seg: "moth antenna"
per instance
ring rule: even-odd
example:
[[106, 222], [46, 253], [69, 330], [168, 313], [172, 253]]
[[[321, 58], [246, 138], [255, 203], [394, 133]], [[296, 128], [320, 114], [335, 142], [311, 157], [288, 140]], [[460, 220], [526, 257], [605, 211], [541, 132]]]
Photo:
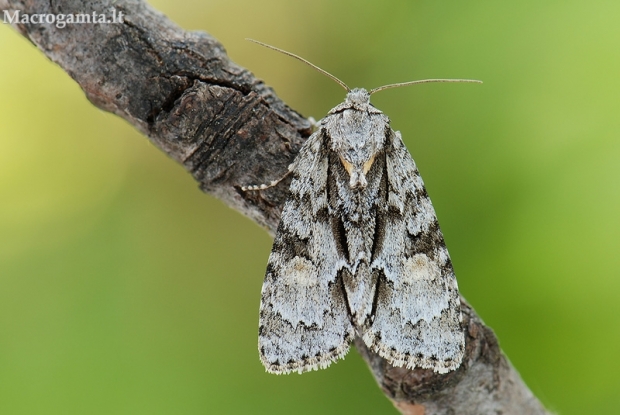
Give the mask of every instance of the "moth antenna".
[[479, 80], [461, 79], [426, 79], [424, 80], [420, 80], [400, 83], [390, 84], [375, 88], [369, 91], [369, 94], [371, 94], [391, 88], [402, 87], [417, 84], [437, 82], [456, 83], [483, 83]]
[[270, 45], [250, 38], [245, 38], [247, 40], [265, 47], [276, 51], [299, 60], [304, 63], [330, 78], [336, 82], [341, 86], [348, 92], [352, 91], [345, 83], [333, 75], [317, 66], [313, 64], [307, 60], [299, 56], [292, 53]]

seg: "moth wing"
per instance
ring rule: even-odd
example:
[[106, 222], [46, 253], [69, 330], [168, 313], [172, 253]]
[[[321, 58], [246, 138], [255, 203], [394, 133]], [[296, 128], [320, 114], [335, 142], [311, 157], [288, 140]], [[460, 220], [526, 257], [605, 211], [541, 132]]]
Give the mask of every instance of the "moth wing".
[[344, 264], [343, 258], [339, 255], [328, 210], [327, 190], [328, 160], [323, 134], [321, 129], [313, 134], [303, 146], [292, 167], [291, 194], [285, 204], [270, 257], [262, 290], [259, 327], [259, 349], [261, 360], [268, 371], [274, 373], [303, 372], [325, 367], [348, 352], [354, 332], [348, 313], [342, 291], [342, 284], [338, 282], [338, 271]]
[[378, 241], [371, 268], [379, 271], [381, 275], [378, 282], [376, 306], [373, 318], [363, 337], [366, 344], [395, 366], [420, 367], [443, 373], [459, 368], [464, 350], [464, 335], [461, 329], [460, 301], [457, 284], [450, 259], [430, 200], [418, 171], [398, 132], [391, 132], [386, 144], [387, 204], [377, 235]]

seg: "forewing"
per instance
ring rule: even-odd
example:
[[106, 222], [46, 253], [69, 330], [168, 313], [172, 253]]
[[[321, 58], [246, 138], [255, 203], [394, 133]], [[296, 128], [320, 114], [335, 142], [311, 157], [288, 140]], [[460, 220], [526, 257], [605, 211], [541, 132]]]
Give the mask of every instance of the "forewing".
[[459, 367], [462, 359], [464, 347], [464, 336], [460, 326], [461, 318], [458, 289], [451, 262], [433, 208], [415, 164], [403, 143], [398, 132], [391, 132], [386, 149], [387, 200], [381, 201], [387, 205], [376, 235], [377, 243], [371, 268], [380, 271], [374, 315], [371, 324], [363, 336], [365, 343], [395, 366], [420, 367], [444, 373]]
[[338, 271], [345, 263], [337, 247], [328, 210], [327, 193], [328, 158], [321, 129], [313, 134], [303, 146], [292, 167], [291, 193], [284, 207], [269, 261], [262, 291], [259, 330], [259, 348], [261, 360], [269, 372], [275, 373], [302, 372], [325, 367], [348, 351], [353, 334], [353, 330], [347, 310], [341, 284], [338, 280]]

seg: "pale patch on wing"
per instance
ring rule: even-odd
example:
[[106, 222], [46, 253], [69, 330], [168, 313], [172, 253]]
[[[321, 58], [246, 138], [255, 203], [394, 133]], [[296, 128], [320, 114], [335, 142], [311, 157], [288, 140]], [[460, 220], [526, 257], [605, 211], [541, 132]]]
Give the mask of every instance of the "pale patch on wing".
[[420, 254], [417, 254], [405, 261], [404, 266], [403, 283], [411, 284], [420, 283], [424, 281], [432, 282], [440, 276], [440, 271], [435, 262], [430, 260], [424, 253]]
[[295, 256], [293, 260], [286, 264], [282, 272], [282, 282], [288, 285], [294, 285], [303, 289], [312, 287], [318, 285], [318, 275], [316, 267], [307, 259]]

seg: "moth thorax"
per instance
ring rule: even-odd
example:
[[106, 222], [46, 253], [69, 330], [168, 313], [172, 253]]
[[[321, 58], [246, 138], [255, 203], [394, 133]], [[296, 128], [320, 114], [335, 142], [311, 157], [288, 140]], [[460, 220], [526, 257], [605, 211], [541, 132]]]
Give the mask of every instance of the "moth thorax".
[[367, 184], [366, 175], [370, 170], [375, 160], [376, 155], [383, 149], [385, 137], [384, 128], [385, 124], [381, 121], [381, 114], [365, 114], [360, 111], [351, 109], [344, 111], [341, 118], [344, 122], [338, 126], [339, 128], [328, 129], [328, 134], [331, 139], [331, 149], [338, 155], [343, 166], [349, 175], [351, 188], [365, 188]]

